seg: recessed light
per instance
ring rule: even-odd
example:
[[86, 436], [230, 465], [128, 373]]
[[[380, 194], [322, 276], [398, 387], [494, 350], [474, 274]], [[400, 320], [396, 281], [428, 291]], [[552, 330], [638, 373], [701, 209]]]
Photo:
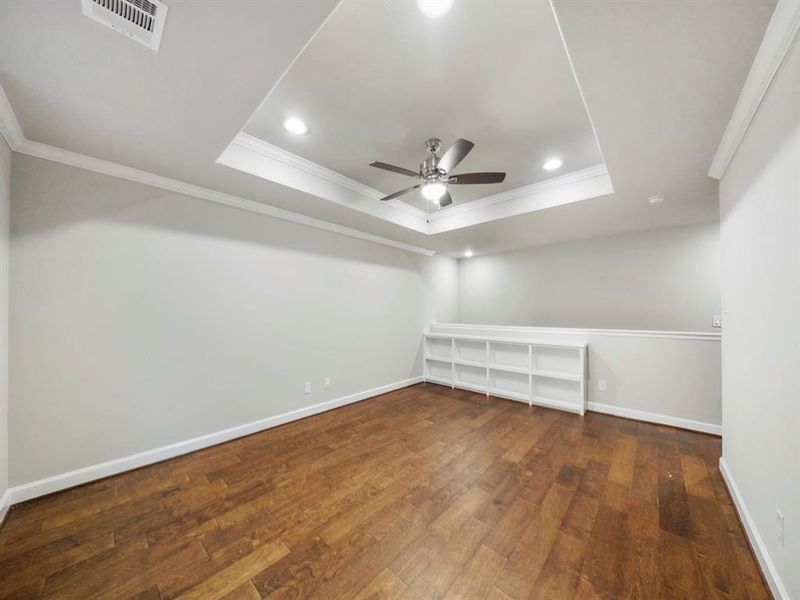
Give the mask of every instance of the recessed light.
[[647, 201], [651, 204], [658, 204], [662, 203], [665, 199], [664, 195], [658, 194], [660, 195], [656, 195], [650, 196]]
[[563, 160], [559, 158], [550, 158], [541, 166], [545, 170], [550, 171], [558, 169], [564, 164]]
[[469, 258], [473, 256], [473, 251], [471, 250], [467, 250], [464, 252], [464, 256], [465, 258]]
[[284, 129], [293, 134], [298, 135], [304, 135], [308, 132], [308, 128], [306, 124], [300, 119], [296, 117], [288, 117], [283, 123]]
[[443, 183], [439, 182], [434, 182], [423, 185], [421, 192], [426, 199], [434, 201], [438, 201], [442, 197], [446, 191], [446, 187]]
[[451, 8], [453, 4], [453, 0], [417, 0], [419, 10], [426, 16], [430, 18], [439, 18], [446, 14]]

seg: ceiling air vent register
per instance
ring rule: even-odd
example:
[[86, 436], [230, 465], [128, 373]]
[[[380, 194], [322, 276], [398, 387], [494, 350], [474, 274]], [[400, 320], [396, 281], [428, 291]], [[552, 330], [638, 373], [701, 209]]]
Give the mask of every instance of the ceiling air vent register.
[[84, 15], [123, 34], [152, 49], [158, 51], [168, 7], [157, 0], [82, 0], [82, 9]]

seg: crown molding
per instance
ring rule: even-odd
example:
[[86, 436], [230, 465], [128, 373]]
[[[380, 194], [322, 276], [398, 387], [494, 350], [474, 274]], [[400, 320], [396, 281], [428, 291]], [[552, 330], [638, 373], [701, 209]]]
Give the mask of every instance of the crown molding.
[[450, 208], [444, 212], [431, 213], [430, 218], [431, 222], [445, 221], [452, 216], [460, 215], [475, 210], [482, 210], [501, 203], [528, 198], [534, 195], [558, 189], [571, 184], [598, 178], [608, 177], [607, 169], [603, 163], [594, 166], [543, 181], [502, 192]]
[[299, 190], [413, 230], [430, 235], [574, 202], [612, 193], [613, 189], [605, 164], [601, 164], [540, 182], [506, 191], [429, 214], [401, 201], [378, 202], [383, 193], [352, 179], [248, 134], [239, 133], [218, 159], [217, 163]]
[[427, 213], [408, 204], [395, 199], [387, 202], [378, 202], [385, 194], [337, 172], [241, 131], [215, 162], [311, 194], [347, 207], [352, 208], [422, 233], [427, 233]]
[[601, 164], [578, 171], [530, 185], [510, 190], [454, 207], [444, 212], [431, 214], [429, 233], [435, 234], [471, 226], [495, 220], [519, 215], [594, 198], [613, 193], [613, 187], [605, 165]]
[[721, 179], [733, 158], [771, 83], [796, 39], [800, 24], [800, 3], [795, 0], [778, 0], [760, 46], [723, 135], [708, 172], [709, 177]]
[[26, 140], [9, 100], [1, 84], [0, 86], [0, 133], [6, 141], [12, 151], [16, 151]]
[[387, 238], [272, 206], [252, 200], [184, 182], [97, 158], [77, 153], [53, 146], [29, 140], [25, 136], [1, 84], [0, 87], [0, 131], [12, 151], [34, 157], [142, 184], [212, 202], [350, 237], [432, 257], [436, 251], [407, 244]]

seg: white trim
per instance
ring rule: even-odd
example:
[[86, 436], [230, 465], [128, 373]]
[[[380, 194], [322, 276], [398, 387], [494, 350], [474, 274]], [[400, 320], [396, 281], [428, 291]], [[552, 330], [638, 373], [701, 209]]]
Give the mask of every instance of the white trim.
[[719, 425], [677, 417], [633, 409], [594, 402], [588, 402], [588, 411], [596, 412], [651, 423], [659, 424], [721, 436], [723, 428]]
[[601, 164], [536, 183], [509, 190], [429, 214], [397, 199], [386, 202], [378, 202], [384, 193], [265, 141], [245, 133], [239, 133], [218, 158], [217, 163], [324, 199], [365, 213], [418, 232], [430, 235], [517, 215], [598, 197], [614, 192], [605, 164]]
[[605, 159], [593, 119], [586, 100], [569, 50], [553, 0], [549, 0], [549, 5], [569, 64], [572, 74], [592, 130], [598, 150], [602, 160], [605, 164]]
[[469, 328], [479, 330], [493, 330], [523, 333], [533, 333], [539, 335], [546, 335], [550, 334], [579, 336], [594, 335], [600, 335], [614, 337], [637, 337], [671, 339], [680, 339], [721, 342], [722, 334], [715, 332], [694, 332], [647, 330], [599, 329], [544, 327], [535, 327], [475, 324], [435, 323], [430, 326], [430, 335], [445, 333], [439, 328], [455, 328], [460, 329]]
[[327, 411], [422, 382], [422, 376], [418, 376], [292, 411], [165, 446], [67, 472], [10, 488], [3, 497], [11, 505], [96, 480], [162, 461], [281, 425], [293, 421]]
[[[605, 164], [598, 164], [584, 169], [521, 187], [512, 189], [458, 205], [444, 211], [432, 213], [429, 218], [431, 222], [447, 221], [453, 217], [475, 210], [483, 210], [500, 203], [527, 199], [534, 196], [573, 184], [593, 179], [601, 179], [610, 186], [607, 170]], [[557, 204], [551, 204], [547, 206], [541, 206], [532, 210], [540, 210]], [[612, 188], [606, 193], [612, 193]]]
[[[604, 165], [596, 165], [586, 169], [555, 178], [501, 193], [494, 196], [464, 204], [464, 208], [459, 212], [449, 208], [439, 213], [440, 217], [431, 219], [428, 234], [435, 234], [464, 228], [488, 222], [600, 197], [613, 193], [613, 186]], [[477, 203], [475, 207], [470, 206]]]
[[709, 176], [718, 179], [722, 177], [736, 152], [770, 85], [794, 41], [800, 28], [800, 3], [795, 0], [779, 0], [775, 8], [759, 48], [730, 119], [725, 130], [708, 172]]
[[720, 456], [719, 463], [720, 472], [733, 500], [737, 512], [744, 527], [745, 532], [756, 557], [762, 572], [773, 595], [778, 600], [790, 600], [790, 596], [766, 547], [745, 503], [744, 499], [724, 458]]
[[0, 87], [0, 133], [5, 139], [12, 151], [16, 151], [16, 148], [22, 145], [26, 138], [25, 137], [8, 98], [1, 84]]
[[275, 207], [259, 202], [151, 173], [126, 166], [29, 140], [25, 137], [4, 91], [0, 84], [0, 132], [6, 140], [12, 151], [86, 170], [170, 191], [279, 219], [342, 235], [428, 256], [433, 256], [436, 251], [403, 243], [398, 241]]
[[0, 498], [0, 526], [2, 526], [11, 504], [11, 497], [10, 490], [6, 490]]
[[316, 196], [348, 208], [353, 209], [421, 233], [428, 233], [427, 216], [425, 212], [400, 201], [379, 202], [385, 194], [334, 171], [245, 133], [239, 133], [216, 160], [218, 164]]

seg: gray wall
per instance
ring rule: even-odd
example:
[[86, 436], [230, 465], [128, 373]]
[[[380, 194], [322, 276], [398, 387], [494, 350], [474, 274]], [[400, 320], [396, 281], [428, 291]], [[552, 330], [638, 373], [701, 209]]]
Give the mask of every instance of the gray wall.
[[[11, 290], [10, 484], [17, 485], [421, 375], [420, 334], [432, 320], [456, 319], [457, 262], [444, 256], [431, 258], [20, 155], [14, 154], [12, 175]], [[313, 394], [303, 394], [303, 381], [312, 381]], [[321, 389], [324, 377], [333, 379], [330, 390]]]
[[[800, 44], [797, 40], [773, 82], [720, 184], [722, 263], [721, 275], [724, 328], [722, 346], [723, 457], [765, 549], [787, 589], [789, 598], [800, 598], [800, 414]], [[783, 511], [785, 522], [785, 544], [778, 544], [775, 509]]]
[[0, 136], [0, 499], [8, 487], [8, 334], [9, 271], [9, 220], [11, 185], [11, 152], [4, 139]]
[[720, 313], [719, 286], [719, 223], [702, 224], [562, 243], [467, 259], [459, 260], [459, 320], [463, 323], [507, 325], [691, 331], [716, 331], [711, 326], [712, 316]]

